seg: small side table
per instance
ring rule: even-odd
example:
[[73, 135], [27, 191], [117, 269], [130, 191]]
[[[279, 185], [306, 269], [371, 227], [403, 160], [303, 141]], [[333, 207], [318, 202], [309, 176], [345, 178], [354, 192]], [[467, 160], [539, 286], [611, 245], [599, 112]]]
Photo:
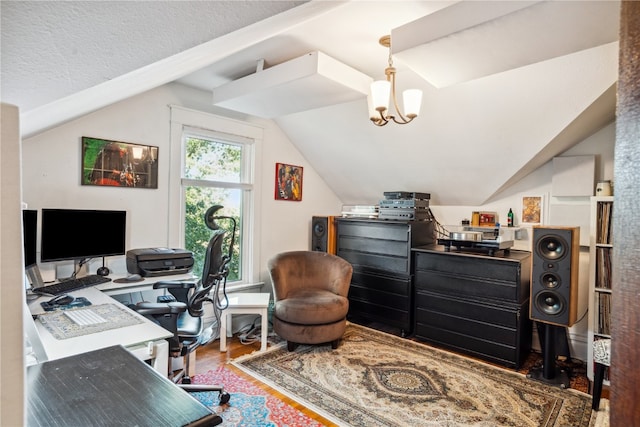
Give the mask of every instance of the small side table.
[[226, 352], [226, 338], [232, 336], [232, 320], [231, 316], [234, 314], [257, 314], [261, 316], [261, 346], [260, 351], [265, 351], [267, 348], [268, 322], [268, 309], [270, 297], [270, 293], [238, 293], [228, 298], [229, 303], [227, 308], [222, 311], [220, 330], [220, 352]]

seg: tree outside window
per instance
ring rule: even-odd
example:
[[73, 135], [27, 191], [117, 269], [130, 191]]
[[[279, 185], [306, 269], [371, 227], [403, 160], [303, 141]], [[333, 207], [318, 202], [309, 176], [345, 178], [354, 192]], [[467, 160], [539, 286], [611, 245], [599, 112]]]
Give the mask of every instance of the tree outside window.
[[[204, 218], [205, 213], [212, 205], [221, 205], [225, 208], [219, 211], [217, 215], [233, 217], [236, 221], [237, 227], [228, 280], [235, 281], [242, 279], [242, 222], [243, 194], [248, 188], [244, 182], [246, 173], [243, 169], [243, 156], [245, 151], [243, 144], [192, 134], [184, 134], [185, 162], [182, 182], [185, 204], [185, 248], [194, 253], [194, 274], [201, 275], [204, 263], [205, 252], [212, 233], [205, 223]], [[221, 228], [227, 230], [222, 250], [227, 252], [230, 245], [232, 225], [230, 220], [222, 219], [217, 222]]]

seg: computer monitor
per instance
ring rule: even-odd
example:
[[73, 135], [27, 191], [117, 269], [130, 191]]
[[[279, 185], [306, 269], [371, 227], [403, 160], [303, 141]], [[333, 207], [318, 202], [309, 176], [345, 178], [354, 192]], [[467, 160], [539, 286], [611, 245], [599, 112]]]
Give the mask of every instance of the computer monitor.
[[125, 254], [126, 220], [126, 211], [106, 210], [50, 209], [44, 208], [42, 212], [41, 225], [41, 248], [40, 257], [42, 262], [49, 262], [67, 260], [79, 261], [93, 258]]
[[24, 266], [26, 268], [37, 263], [37, 218], [38, 210], [22, 210], [23, 240]]
[[[44, 285], [37, 263], [37, 226], [38, 210], [26, 210], [22, 211], [23, 248], [25, 276], [33, 287], [38, 287]], [[27, 283], [24, 285], [28, 287]]]

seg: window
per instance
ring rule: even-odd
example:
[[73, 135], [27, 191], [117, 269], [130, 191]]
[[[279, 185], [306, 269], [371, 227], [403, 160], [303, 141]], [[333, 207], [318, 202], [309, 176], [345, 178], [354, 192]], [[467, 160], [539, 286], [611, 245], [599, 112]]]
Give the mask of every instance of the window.
[[[170, 211], [170, 235], [178, 234], [182, 247], [193, 252], [195, 261], [193, 273], [200, 276], [203, 268], [206, 249], [212, 232], [204, 223], [204, 215], [211, 206], [222, 204], [223, 208], [216, 215], [234, 218], [237, 225], [228, 282], [247, 283], [255, 280], [254, 274], [256, 270], [253, 265], [256, 239], [250, 235], [254, 232], [255, 204], [254, 200], [255, 190], [255, 152], [256, 138], [236, 133], [230, 133], [219, 131], [243, 130], [243, 126], [233, 127], [239, 123], [202, 113], [179, 109], [172, 107], [172, 152], [181, 159], [179, 182], [175, 182], [179, 189], [180, 198], [170, 197], [170, 203], [180, 203], [179, 225], [172, 230], [172, 216]], [[223, 248], [227, 252], [231, 239], [232, 221], [225, 219], [217, 221], [221, 228], [229, 231], [225, 236]], [[198, 125], [198, 127], [186, 125], [185, 122]], [[230, 122], [232, 129], [225, 128]], [[172, 158], [172, 165], [177, 165]]]
[[[186, 129], [183, 136], [184, 158], [185, 158], [182, 181], [184, 196], [185, 224], [185, 249], [194, 252], [194, 273], [200, 275], [203, 269], [205, 252], [212, 232], [205, 224], [203, 219], [206, 212], [212, 205], [222, 205], [224, 210], [219, 211], [219, 215], [233, 217], [237, 225], [228, 281], [242, 280], [242, 232], [244, 228], [242, 219], [244, 192], [251, 190], [250, 185], [246, 185], [248, 175], [243, 164], [243, 158], [247, 157], [245, 148], [246, 144], [229, 141]], [[232, 220], [221, 219], [218, 224], [229, 232], [232, 228]], [[225, 235], [224, 247], [226, 251], [231, 242], [231, 232]]]

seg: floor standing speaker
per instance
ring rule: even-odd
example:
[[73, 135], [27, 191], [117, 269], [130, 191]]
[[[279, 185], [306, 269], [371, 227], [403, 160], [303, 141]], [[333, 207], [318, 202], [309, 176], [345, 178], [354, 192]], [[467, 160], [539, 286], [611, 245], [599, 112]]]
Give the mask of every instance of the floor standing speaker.
[[336, 254], [336, 241], [335, 220], [335, 216], [313, 216], [311, 226], [311, 247], [312, 251], [326, 252], [332, 254]]
[[577, 319], [579, 252], [579, 227], [557, 227], [535, 226], [533, 230], [533, 243], [530, 304], [530, 318], [537, 321], [555, 325], [568, 327], [573, 325]]

